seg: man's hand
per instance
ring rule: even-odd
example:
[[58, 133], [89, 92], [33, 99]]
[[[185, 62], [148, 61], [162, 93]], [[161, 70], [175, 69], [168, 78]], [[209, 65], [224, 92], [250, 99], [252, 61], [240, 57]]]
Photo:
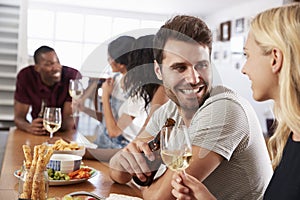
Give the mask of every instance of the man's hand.
[[[124, 149], [118, 152], [111, 160], [110, 164], [110, 168], [114, 170], [121, 171], [124, 173], [129, 174], [132, 176], [135, 175], [142, 181], [146, 181], [146, 176], [150, 176], [151, 174], [151, 170], [150, 170], [148, 165], [146, 159], [152, 161], [156, 158], [155, 157], [154, 153], [149, 149], [147, 142], [140, 139], [136, 139], [136, 140], [127, 145]], [[116, 177], [112, 177], [116, 182], [123, 183], [130, 180], [125, 180], [120, 176]]]
[[34, 119], [28, 128], [27, 132], [37, 135], [43, 135], [47, 134], [47, 133], [44, 127], [43, 126], [43, 119], [41, 118], [38, 118]]

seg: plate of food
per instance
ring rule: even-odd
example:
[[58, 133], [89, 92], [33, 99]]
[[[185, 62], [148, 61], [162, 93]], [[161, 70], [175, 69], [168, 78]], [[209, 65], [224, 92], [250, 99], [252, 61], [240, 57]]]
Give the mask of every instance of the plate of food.
[[[47, 169], [49, 180], [49, 185], [52, 186], [68, 185], [75, 184], [79, 183], [84, 182], [94, 177], [98, 174], [98, 171], [95, 169], [91, 167], [86, 166], [82, 166], [80, 169], [70, 173], [62, 173], [59, 171], [55, 171], [52, 169]], [[18, 178], [20, 178], [22, 172], [21, 170], [17, 170], [15, 171], [14, 172], [14, 176]]]
[[142, 200], [142, 198], [131, 196], [120, 194], [112, 193], [108, 196], [110, 197], [102, 197], [90, 192], [82, 191], [77, 191], [66, 195], [62, 198], [55, 197], [51, 198], [48, 198], [48, 200]]
[[121, 194], [112, 193], [109, 195], [110, 196], [105, 199], [108, 200], [142, 200], [141, 198], [132, 196], [125, 195]]

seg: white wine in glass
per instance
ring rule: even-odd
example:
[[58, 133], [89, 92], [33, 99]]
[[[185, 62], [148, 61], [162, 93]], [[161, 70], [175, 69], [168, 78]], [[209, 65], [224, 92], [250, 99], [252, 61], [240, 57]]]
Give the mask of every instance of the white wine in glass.
[[46, 130], [50, 133], [50, 138], [53, 138], [53, 133], [54, 133], [60, 129], [62, 121], [61, 110], [61, 108], [51, 107], [46, 107], [45, 110], [43, 118], [43, 125]]
[[184, 171], [189, 165], [191, 161], [192, 157], [192, 147], [189, 136], [188, 132], [187, 127], [183, 125], [179, 125], [172, 128], [166, 128], [163, 130], [163, 134], [161, 134], [161, 157], [166, 166], [173, 171]]
[[[75, 100], [77, 100], [83, 95], [84, 91], [84, 89], [81, 79], [70, 79], [69, 84], [69, 93], [71, 97]], [[76, 108], [73, 114], [74, 117], [78, 116], [79, 114], [78, 110]]]

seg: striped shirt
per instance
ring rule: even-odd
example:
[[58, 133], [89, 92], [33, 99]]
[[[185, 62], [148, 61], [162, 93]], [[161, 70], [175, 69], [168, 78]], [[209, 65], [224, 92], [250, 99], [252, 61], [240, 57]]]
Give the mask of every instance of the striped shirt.
[[[221, 163], [203, 182], [209, 190], [217, 199], [232, 200], [252, 200], [262, 199], [265, 190], [271, 178], [273, 172], [260, 125], [256, 115], [250, 104], [244, 99], [232, 91], [222, 86], [217, 86], [212, 89], [210, 96], [198, 110], [193, 117], [189, 129], [189, 133], [192, 139], [193, 145], [212, 151], [222, 156], [224, 159]], [[163, 125], [166, 119], [170, 117], [174, 119], [178, 124], [182, 120], [178, 113], [177, 107], [174, 102], [169, 101], [154, 113], [146, 128], [146, 132], [155, 134]]]

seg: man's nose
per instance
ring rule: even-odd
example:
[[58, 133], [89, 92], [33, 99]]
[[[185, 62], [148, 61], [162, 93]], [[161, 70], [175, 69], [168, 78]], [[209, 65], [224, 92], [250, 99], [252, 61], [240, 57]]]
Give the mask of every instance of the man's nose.
[[61, 66], [59, 63], [53, 63], [52, 66], [52, 70], [55, 71], [60, 70]]
[[201, 76], [199, 72], [194, 68], [196, 67], [193, 67], [188, 70], [185, 78], [187, 82], [193, 84], [197, 84], [200, 80], [200, 76]]

